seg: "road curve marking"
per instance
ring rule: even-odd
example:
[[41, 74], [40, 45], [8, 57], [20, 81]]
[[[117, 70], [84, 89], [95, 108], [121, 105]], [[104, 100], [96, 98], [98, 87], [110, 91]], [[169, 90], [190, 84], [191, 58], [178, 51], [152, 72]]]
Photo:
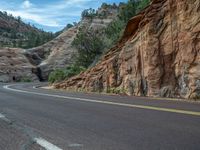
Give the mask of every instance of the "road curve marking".
[[166, 108], [158, 107], [143, 105], [139, 105], [129, 104], [113, 102], [108, 101], [96, 100], [91, 99], [81, 98], [74, 97], [64, 96], [49, 94], [33, 92], [27, 91], [17, 89], [9, 88], [14, 85], [6, 85], [2, 87], [8, 90], [23, 93], [33, 94], [36, 95], [52, 97], [66, 99], [71, 99], [79, 101], [88, 102], [104, 104], [110, 105], [121, 106], [132, 108], [136, 108], [143, 109], [159, 111], [175, 113], [188, 115], [199, 116], [200, 116], [200, 112], [195, 111], [191, 111], [178, 109]]
[[37, 144], [41, 146], [47, 150], [64, 150], [51, 143], [42, 138], [34, 138], [34, 140]]
[[5, 118], [5, 116], [4, 115], [0, 113], [0, 119]]

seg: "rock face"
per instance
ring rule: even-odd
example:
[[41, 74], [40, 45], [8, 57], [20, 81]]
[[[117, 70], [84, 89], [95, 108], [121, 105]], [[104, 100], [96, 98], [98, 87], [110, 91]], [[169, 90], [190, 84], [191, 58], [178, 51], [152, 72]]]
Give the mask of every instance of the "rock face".
[[29, 62], [29, 61], [24, 55], [24, 50], [22, 49], [0, 48], [0, 82], [13, 82], [29, 80], [30, 81], [37, 81], [38, 79], [36, 75], [32, 73], [37, 69]]
[[56, 88], [79, 90], [105, 92], [110, 92], [125, 93], [129, 95], [146, 96], [178, 97], [187, 98], [200, 98], [200, 0], [153, 0], [147, 8], [128, 22], [124, 35], [120, 42], [108, 52], [96, 66], [66, 81], [55, 85]]
[[64, 32], [56, 38], [53, 40], [43, 45], [42, 46], [27, 50], [25, 54], [32, 64], [36, 65], [37, 67], [41, 72], [41, 77], [40, 75], [41, 80], [43, 80], [47, 79], [50, 72], [57, 68], [62, 68], [67, 66], [65, 65], [69, 65], [73, 63], [73, 56], [76, 52], [76, 49], [73, 48], [71, 44], [75, 37], [77, 33], [77, 27], [72, 27], [72, 28]]
[[118, 16], [120, 6], [116, 6], [115, 4], [111, 5], [106, 5], [106, 7], [103, 3], [102, 5], [99, 9], [98, 7], [97, 14], [97, 16], [92, 19], [93, 20], [87, 18], [83, 18], [82, 23], [86, 22], [88, 23], [84, 25], [86, 25], [90, 28], [88, 29], [97, 30], [98, 30], [102, 28], [106, 28], [115, 18], [116, 20], [117, 14]]

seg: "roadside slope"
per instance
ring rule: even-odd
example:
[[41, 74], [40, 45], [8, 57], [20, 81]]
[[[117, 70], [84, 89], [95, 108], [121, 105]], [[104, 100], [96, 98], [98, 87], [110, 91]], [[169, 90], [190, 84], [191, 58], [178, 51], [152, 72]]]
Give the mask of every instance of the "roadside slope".
[[181, 1], [171, 0], [153, 0], [149, 7], [130, 20], [127, 26], [122, 39], [119, 43], [108, 52], [96, 66], [77, 76], [58, 84], [55, 84], [55, 88], [82, 91], [102, 92], [125, 93], [129, 95], [135, 95], [139, 96], [143, 95], [148, 96], [176, 97], [191, 98], [198, 99], [200, 96], [200, 39], [200, 21], [199, 10], [200, 4], [198, 0], [193, 0], [193, 2], [186, 0]]

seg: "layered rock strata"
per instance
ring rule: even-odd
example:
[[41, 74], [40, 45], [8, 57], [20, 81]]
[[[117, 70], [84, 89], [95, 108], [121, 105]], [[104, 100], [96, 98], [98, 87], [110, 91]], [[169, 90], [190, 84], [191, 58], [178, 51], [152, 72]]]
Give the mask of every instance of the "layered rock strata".
[[77, 33], [77, 27], [72, 27], [72, 28], [65, 31], [63, 33], [53, 40], [41, 46], [34, 48], [26, 50], [26, 52], [25, 54], [30, 61], [30, 62], [36, 66], [37, 66], [38, 70], [40, 70], [41, 74], [40, 79], [43, 80], [47, 80], [48, 78], [49, 73], [57, 68], [63, 68], [73, 63], [73, 56], [76, 52], [76, 49], [72, 47], [72, 43]]
[[27, 81], [38, 81], [38, 77], [35, 74], [36, 71], [37, 73], [37, 68], [30, 63], [28, 59], [24, 56], [24, 50], [22, 49], [0, 48], [0, 82], [13, 82], [22, 81], [20, 82]]

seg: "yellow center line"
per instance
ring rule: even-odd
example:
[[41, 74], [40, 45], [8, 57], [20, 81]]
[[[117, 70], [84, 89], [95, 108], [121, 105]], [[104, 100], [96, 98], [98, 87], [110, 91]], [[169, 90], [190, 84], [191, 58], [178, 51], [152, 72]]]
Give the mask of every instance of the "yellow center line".
[[137, 105], [131, 104], [121, 103], [106, 101], [98, 100], [83, 98], [74, 97], [64, 96], [49, 94], [34, 92], [27, 91], [21, 90], [10, 88], [13, 85], [7, 85], [3, 87], [8, 90], [17, 92], [33, 94], [43, 96], [53, 97], [58, 98], [74, 100], [79, 101], [88, 102], [104, 104], [111, 105], [127, 107], [131, 108], [135, 108], [151, 110], [167, 112], [182, 114], [188, 115], [199, 116], [200, 116], [200, 112], [196, 111], [182, 110], [178, 109], [166, 108], [158, 107], [143, 105]]
[[[145, 109], [159, 111], [167, 112], [176, 113], [189, 115], [200, 116], [200, 112], [196, 111], [183, 110], [177, 109], [168, 108], [156, 107], [153, 106], [139, 105], [126, 104], [120, 103], [113, 103], [111, 101], [110, 104], [115, 105], [130, 107], [135, 108]], [[108, 104], [110, 102], [105, 102]]]

